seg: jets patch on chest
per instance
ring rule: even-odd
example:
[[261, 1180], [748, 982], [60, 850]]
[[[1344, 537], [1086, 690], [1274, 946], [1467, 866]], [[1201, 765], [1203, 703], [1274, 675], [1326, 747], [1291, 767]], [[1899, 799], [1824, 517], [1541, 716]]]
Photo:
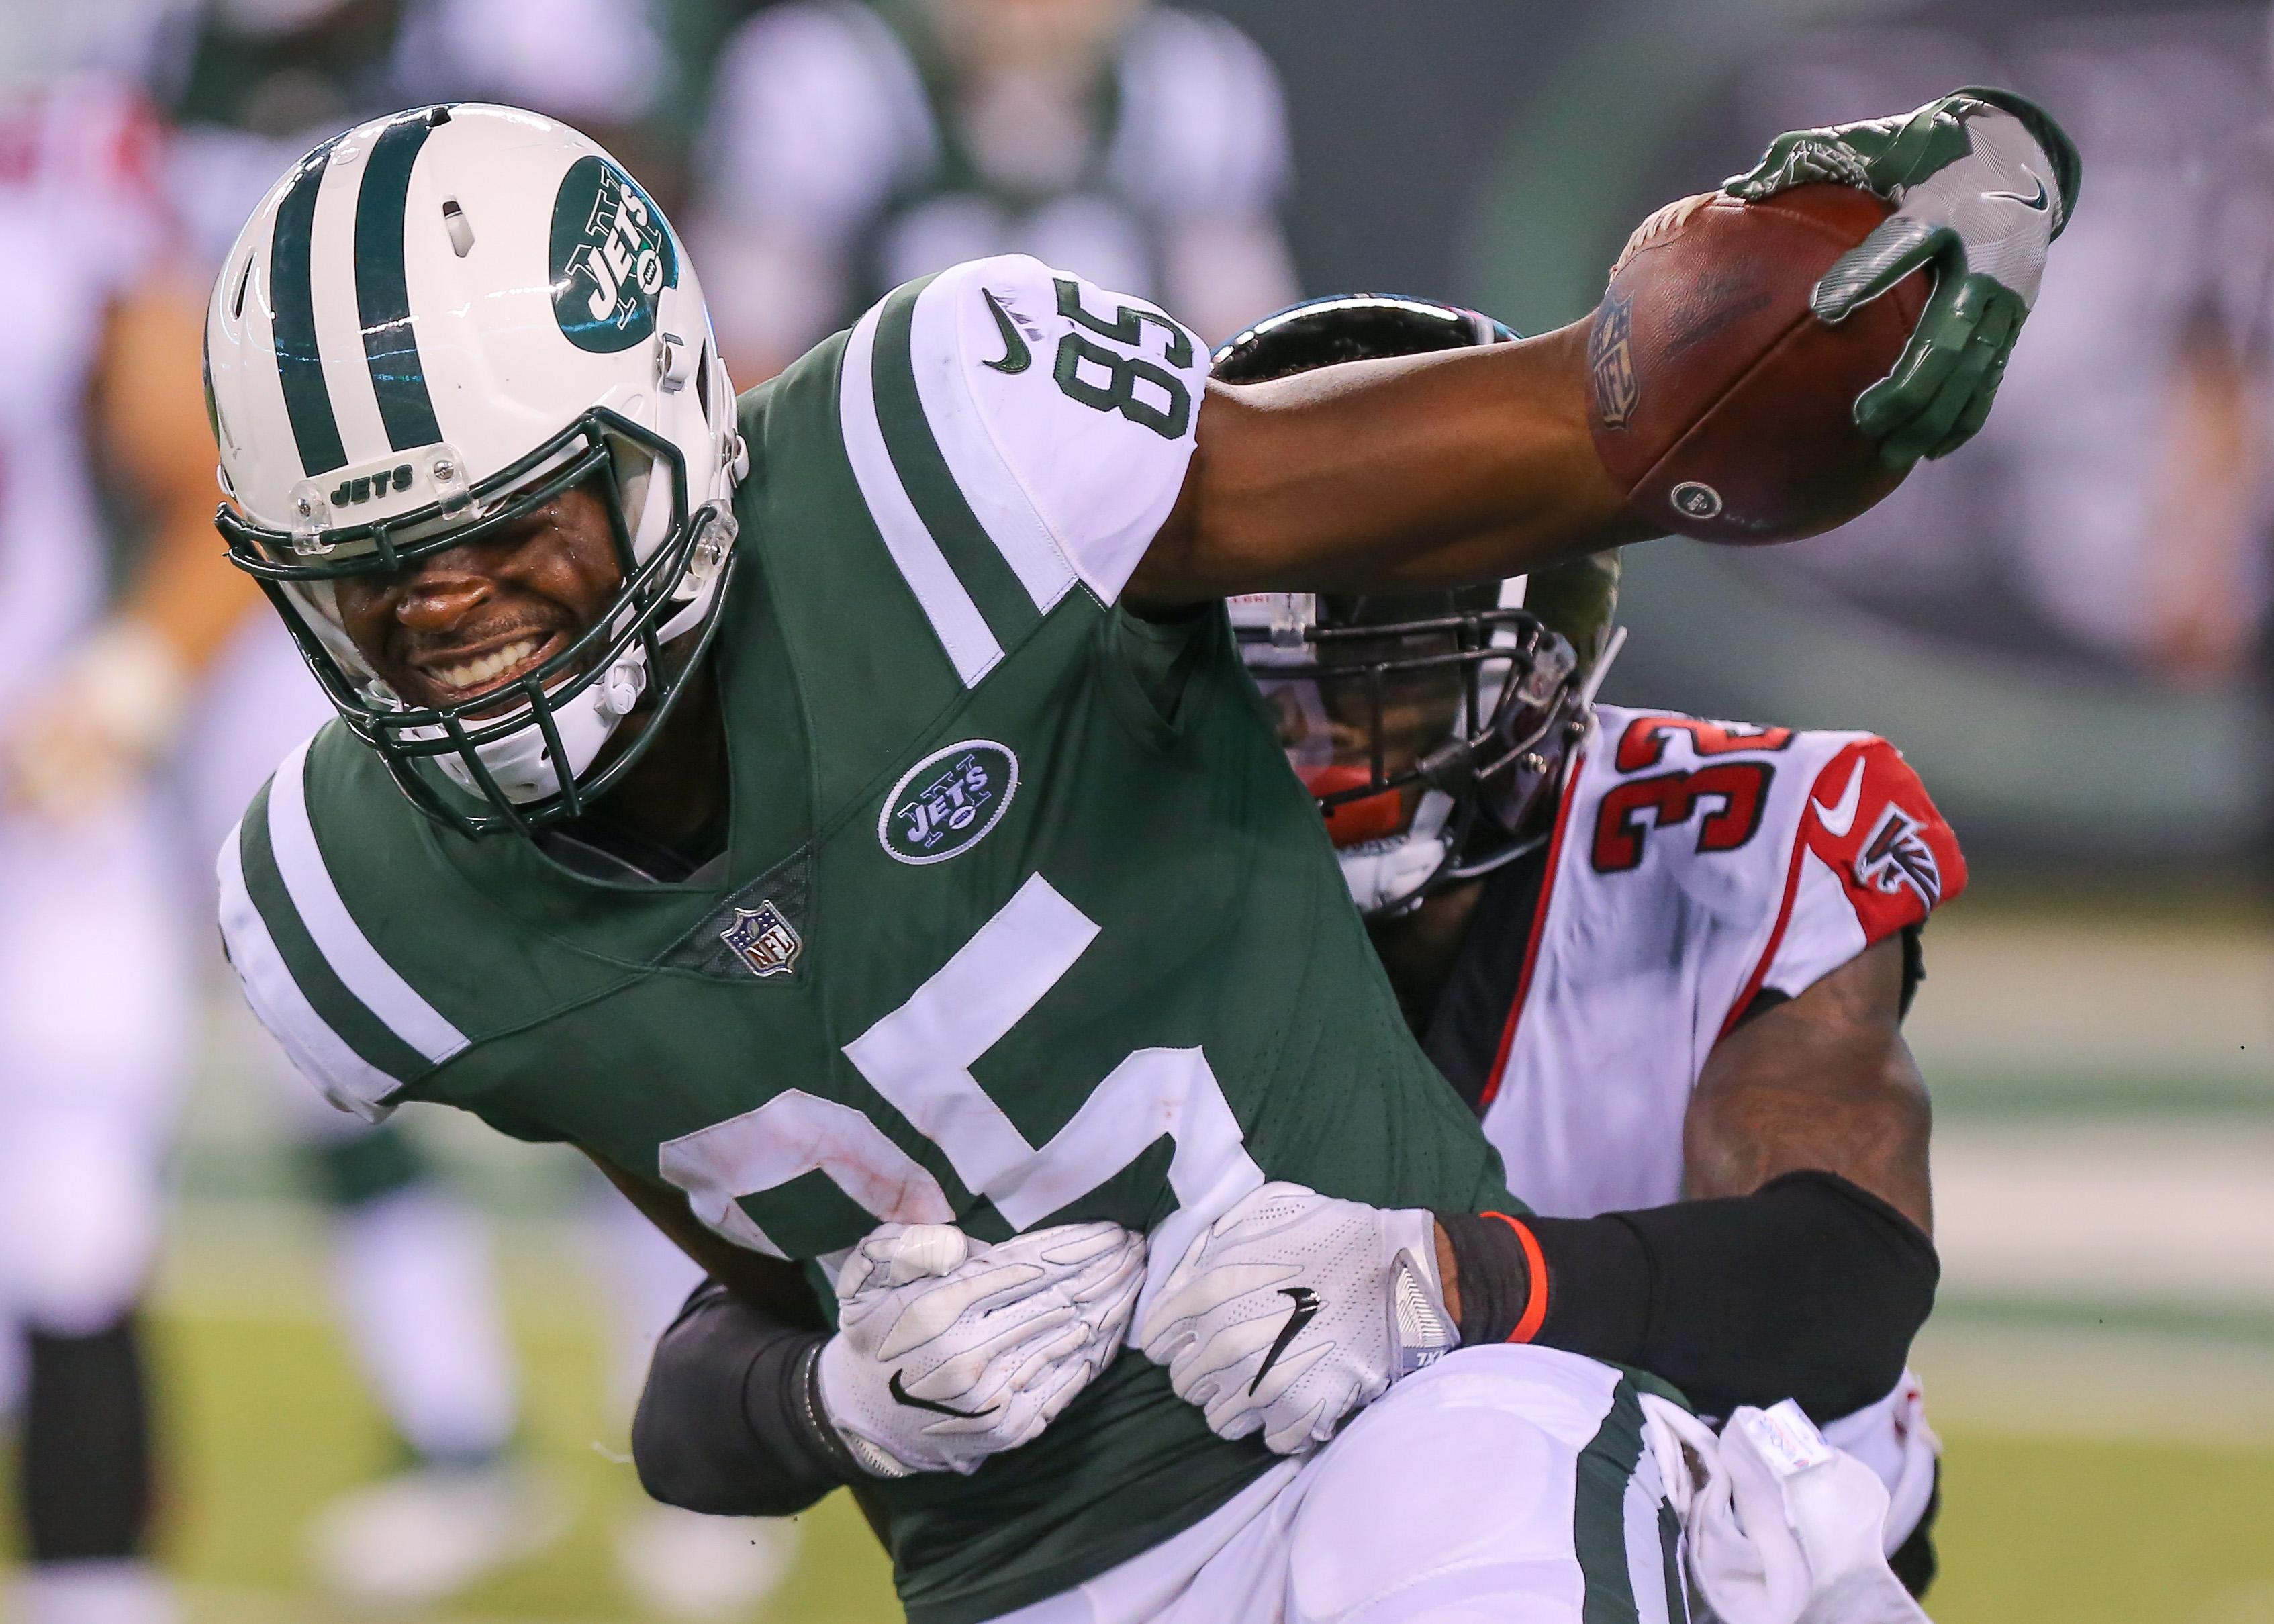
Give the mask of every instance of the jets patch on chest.
[[975, 845], [989, 832], [1009, 807], [1018, 784], [1017, 759], [1008, 748], [990, 741], [968, 739], [931, 754], [904, 775], [887, 798], [879, 816], [878, 838], [887, 853], [900, 862], [919, 866], [944, 861]]

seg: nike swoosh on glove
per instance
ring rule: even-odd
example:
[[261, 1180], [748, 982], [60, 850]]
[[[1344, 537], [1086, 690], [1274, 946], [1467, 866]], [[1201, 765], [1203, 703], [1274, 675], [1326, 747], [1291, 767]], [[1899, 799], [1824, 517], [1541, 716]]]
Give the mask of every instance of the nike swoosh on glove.
[[1115, 1223], [1099, 1222], [1034, 1230], [992, 1246], [974, 1242], [953, 1225], [882, 1225], [854, 1249], [839, 1274], [840, 1328], [821, 1350], [817, 1380], [827, 1418], [862, 1466], [884, 1477], [940, 1470], [968, 1474], [987, 1457], [1035, 1439], [1118, 1353], [1143, 1280], [1146, 1238]]
[[1901, 117], [1780, 135], [1753, 169], [1724, 182], [1724, 191], [1751, 202], [1791, 186], [1825, 181], [1857, 186], [1895, 205], [1894, 212], [1828, 271], [1812, 290], [1811, 309], [1824, 321], [1835, 324], [1924, 265], [1934, 267], [1935, 286], [1912, 337], [1891, 373], [1857, 398], [1853, 417], [1891, 467], [1946, 455], [1970, 439], [1987, 418], [2020, 330], [2037, 297], [2051, 243], [2074, 212], [2081, 185], [2081, 160], [2067, 135], [2044, 109], [2011, 92], [1969, 87]]
[[1163, 1282], [1138, 1331], [1138, 1343], [1148, 1357], [1167, 1367], [1177, 1395], [1202, 1409], [1211, 1431], [1228, 1440], [1259, 1432], [1275, 1453], [1293, 1454], [1325, 1441], [1349, 1416], [1378, 1396], [1397, 1379], [1457, 1346], [1459, 1335], [1444, 1306], [1436, 1263], [1434, 1217], [1426, 1209], [1380, 1209], [1282, 1182], [1265, 1184], [1239, 1200], [1198, 1237]]

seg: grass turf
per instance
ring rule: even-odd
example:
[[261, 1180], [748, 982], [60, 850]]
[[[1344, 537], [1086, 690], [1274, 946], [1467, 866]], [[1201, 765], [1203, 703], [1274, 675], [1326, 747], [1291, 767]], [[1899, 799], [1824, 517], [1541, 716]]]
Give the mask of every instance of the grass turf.
[[[1939, 1624], [2056, 1620], [2062, 1624], [2274, 1624], [2274, 1448], [2135, 1441], [2090, 1441], [1972, 1430], [1948, 1425], [1942, 1580], [1931, 1601]], [[173, 1565], [187, 1583], [192, 1624], [315, 1624], [349, 1616], [311, 1589], [301, 1554], [300, 1527], [311, 1508], [388, 1465], [387, 1439], [330, 1327], [307, 1313], [207, 1312], [181, 1302], [159, 1325], [158, 1355], [168, 1438], [168, 1543]], [[642, 1617], [617, 1582], [607, 1533], [614, 1515], [636, 1501], [629, 1469], [601, 1452], [621, 1453], [621, 1426], [603, 1418], [598, 1339], [568, 1314], [522, 1315], [515, 1326], [524, 1371], [529, 1450], [577, 1502], [576, 1529], [544, 1555], [492, 1578], [424, 1620], [429, 1624], [599, 1624]], [[854, 1509], [840, 1496], [804, 1519], [802, 1554], [791, 1579], [754, 1624], [879, 1624], [897, 1618], [884, 1560]]]

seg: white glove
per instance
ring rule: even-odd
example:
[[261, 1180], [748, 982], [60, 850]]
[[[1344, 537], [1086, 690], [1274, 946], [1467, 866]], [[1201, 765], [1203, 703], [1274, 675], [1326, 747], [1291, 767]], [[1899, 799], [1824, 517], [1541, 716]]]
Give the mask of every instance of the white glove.
[[1888, 1503], [1886, 1490], [1871, 1467], [1828, 1444], [1797, 1406], [1788, 1400], [1766, 1410], [1741, 1406], [1718, 1437], [1696, 1417], [1654, 1396], [1644, 1396], [1645, 1434], [1684, 1531], [1690, 1576], [1715, 1616], [1728, 1624], [1929, 1624], [1925, 1615], [1889, 1568], [1881, 1545]]
[[1265, 1184], [1240, 1199], [1198, 1237], [1162, 1284], [1138, 1331], [1138, 1343], [1148, 1357], [1169, 1368], [1173, 1391], [1202, 1410], [1214, 1433], [1232, 1440], [1261, 1431], [1268, 1448], [1292, 1454], [1327, 1440], [1347, 1417], [1380, 1395], [1393, 1381], [1457, 1346], [1459, 1334], [1445, 1309], [1436, 1261], [1434, 1217], [1427, 1209], [1382, 1209], [1327, 1197], [1284, 1181]]
[[887, 1478], [939, 1470], [969, 1474], [987, 1457], [1035, 1439], [1117, 1354], [1143, 1279], [1146, 1239], [1116, 1224], [1100, 1222], [1034, 1230], [994, 1246], [974, 1243], [955, 1226], [885, 1224], [855, 1246], [839, 1274], [840, 1324], [820, 1355], [817, 1385], [828, 1418], [863, 1467]]
[[1821, 1430], [1827, 1443], [1869, 1465], [1886, 1487], [1889, 1500], [1883, 1548], [1891, 1558], [1905, 1545], [1924, 1518], [1933, 1493], [1942, 1443], [1925, 1417], [1920, 1379], [1907, 1369], [1899, 1385], [1886, 1398], [1865, 1409], [1825, 1423]]

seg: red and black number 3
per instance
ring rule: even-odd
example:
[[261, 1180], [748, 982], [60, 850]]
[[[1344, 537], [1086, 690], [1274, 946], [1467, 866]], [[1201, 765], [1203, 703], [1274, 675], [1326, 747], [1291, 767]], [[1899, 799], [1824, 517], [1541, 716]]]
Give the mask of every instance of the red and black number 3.
[[[1762, 823], [1774, 764], [1758, 761], [1713, 761], [1695, 770], [1668, 771], [1620, 784], [1603, 796], [1590, 857], [1598, 874], [1624, 873], [1640, 866], [1647, 834], [1697, 821], [1696, 849], [1700, 852], [1734, 851], [1752, 839]], [[1791, 741], [1790, 731], [1781, 728], [1745, 729], [1682, 717], [1637, 718], [1622, 734], [1615, 763], [1623, 773], [1641, 771], [1661, 762], [1669, 736], [1686, 733], [1698, 756], [1781, 750]]]

